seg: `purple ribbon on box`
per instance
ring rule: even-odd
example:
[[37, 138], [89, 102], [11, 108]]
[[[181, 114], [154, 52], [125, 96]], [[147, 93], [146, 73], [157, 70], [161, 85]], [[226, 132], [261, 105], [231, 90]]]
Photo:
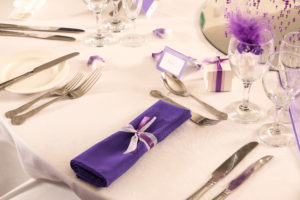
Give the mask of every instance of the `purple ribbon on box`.
[[215, 64], [217, 65], [217, 69], [216, 86], [216, 92], [221, 92], [222, 80], [222, 73], [223, 69], [222, 68], [221, 63], [228, 60], [228, 58], [221, 58], [218, 56], [217, 55], [216, 60], [214, 60], [206, 59], [202, 61], [202, 64]]
[[[99, 142], [71, 160], [71, 167], [75, 172], [77, 177], [87, 182], [99, 187], [107, 187], [129, 169], [133, 165], [147, 152], [149, 148], [153, 147], [155, 144], [160, 142], [167, 137], [167, 136], [191, 117], [190, 111], [173, 105], [160, 100], [153, 105], [133, 120], [127, 128], [131, 129], [131, 131], [125, 130], [121, 130], [111, 135], [105, 139]], [[138, 140], [136, 144], [136, 148], [132, 151], [126, 152], [129, 148], [133, 136], [132, 135], [133, 132], [138, 135]], [[150, 137], [144, 131], [151, 133]], [[151, 135], [155, 137], [153, 139]]]

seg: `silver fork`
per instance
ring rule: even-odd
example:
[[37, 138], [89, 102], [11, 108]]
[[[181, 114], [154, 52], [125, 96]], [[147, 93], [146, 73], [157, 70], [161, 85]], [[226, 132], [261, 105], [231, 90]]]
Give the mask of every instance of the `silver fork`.
[[214, 125], [220, 122], [222, 120], [217, 120], [211, 119], [204, 117], [197, 113], [196, 113], [189, 109], [185, 107], [174, 101], [168, 97], [162, 94], [160, 91], [156, 90], [151, 90], [150, 95], [156, 98], [162, 99], [163, 100], [167, 102], [177, 106], [185, 109], [190, 110], [192, 118], [191, 116], [190, 120], [193, 122], [199, 125]]
[[86, 78], [84, 82], [75, 89], [68, 92], [64, 95], [56, 98], [34, 109], [24, 114], [12, 117], [12, 119], [11, 121], [13, 125], [19, 125], [23, 123], [24, 121], [37, 113], [43, 109], [51, 104], [60, 100], [67, 99], [75, 99], [81, 97], [88, 92], [101, 76], [101, 72], [99, 70], [95, 70], [88, 78]]
[[56, 96], [60, 96], [64, 95], [68, 92], [75, 88], [75, 87], [80, 81], [83, 77], [82, 73], [77, 73], [68, 83], [63, 86], [63, 87], [52, 90], [44, 94], [25, 104], [13, 110], [11, 110], [5, 113], [5, 115], [7, 118], [11, 118], [20, 113], [24, 111], [30, 107], [34, 104], [41, 100], [41, 99]]

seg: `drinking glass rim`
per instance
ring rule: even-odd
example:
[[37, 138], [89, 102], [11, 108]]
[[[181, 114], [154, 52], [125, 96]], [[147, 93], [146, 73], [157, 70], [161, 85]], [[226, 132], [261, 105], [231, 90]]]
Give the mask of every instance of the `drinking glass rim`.
[[289, 32], [284, 35], [282, 40], [280, 41], [283, 42], [288, 45], [291, 46], [297, 47], [298, 48], [299, 47], [300, 49], [300, 44], [298, 45], [294, 44], [290, 44], [290, 43], [286, 41], [288, 35], [293, 34], [299, 34], [300, 36], [300, 32], [292, 31], [294, 32]]
[[278, 51], [276, 52], [275, 52], [268, 56], [267, 63], [268, 66], [272, 66], [272, 68], [277, 70], [282, 71], [287, 70], [285, 69], [279, 69], [276, 65], [276, 68], [273, 63], [272, 65], [272, 62], [275, 57], [276, 56], [280, 56], [278, 55], [283, 53], [299, 57], [300, 59], [300, 54], [298, 53], [293, 52], [289, 51]]
[[265, 42], [256, 44], [252, 44], [245, 42], [241, 41], [234, 36], [232, 34], [231, 39], [235, 39], [237, 41], [242, 44], [246, 44], [248, 46], [254, 46], [261, 45], [265, 45], [269, 43], [272, 43], [274, 41], [274, 37], [272, 36], [274, 36], [273, 32], [267, 29], [265, 29], [261, 31], [264, 31], [269, 32], [271, 37], [270, 38], [270, 39]]

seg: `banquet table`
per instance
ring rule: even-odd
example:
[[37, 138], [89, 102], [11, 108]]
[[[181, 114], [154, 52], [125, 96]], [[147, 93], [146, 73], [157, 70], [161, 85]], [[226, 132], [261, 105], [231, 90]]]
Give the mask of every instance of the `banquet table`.
[[[149, 200], [157, 199], [178, 200], [185, 199], [206, 182], [216, 168], [239, 148], [250, 141], [257, 141], [257, 131], [261, 125], [272, 120], [268, 112], [272, 108], [272, 104], [266, 97], [260, 80], [255, 82], [249, 98], [259, 105], [266, 114], [259, 122], [252, 124], [238, 124], [228, 120], [212, 126], [200, 126], [188, 121], [172, 133], [163, 141], [148, 152], [131, 168], [108, 187], [98, 188], [77, 178], [69, 164], [72, 159], [93, 145], [117, 131], [157, 101], [148, 94], [153, 89], [159, 90], [180, 103], [199, 113], [212, 117], [198, 103], [187, 97], [179, 97], [169, 93], [164, 87], [159, 71], [155, 68], [156, 61], [152, 59], [151, 53], [161, 51], [166, 45], [200, 60], [218, 55], [224, 56], [210, 45], [202, 35], [199, 24], [199, 17], [204, 1], [194, 0], [158, 0], [158, 6], [150, 20], [143, 16], [136, 21], [136, 31], [147, 36], [147, 43], [140, 47], [134, 48], [124, 47], [118, 43], [100, 48], [93, 48], [84, 43], [84, 39], [95, 30], [95, 17], [87, 9], [82, 0], [50, 0], [27, 21], [15, 21], [7, 19], [13, 7], [11, 0], [2, 0], [0, 10], [0, 22], [39, 25], [73, 27], [85, 29], [86, 33], [76, 34], [69, 34], [77, 38], [76, 42], [65, 42], [0, 36], [0, 58], [18, 51], [33, 50], [46, 50], [62, 55], [75, 51], [81, 52], [79, 56], [69, 60], [70, 70], [69, 78], [78, 71], [89, 73], [90, 69], [85, 66], [90, 55], [98, 55], [104, 58], [106, 62], [102, 72], [102, 76], [90, 92], [77, 100], [57, 102], [31, 118], [20, 126], [11, 125], [10, 121], [3, 114], [27, 102], [40, 94], [23, 95], [0, 90], [0, 132], [16, 147], [22, 164], [25, 170], [31, 177], [64, 182], [82, 199], [89, 200], [99, 199], [124, 200]], [[300, 200], [300, 153], [295, 143], [289, 147], [273, 148], [260, 143], [231, 173], [219, 182], [200, 199], [206, 200], [211, 199], [224, 189], [226, 185], [252, 163], [265, 155], [274, 155], [271, 161], [230, 195], [227, 199], [252, 200], [270, 199], [275, 200]], [[229, 103], [242, 99], [242, 83], [234, 77], [232, 92], [206, 92], [200, 72], [190, 67], [193, 72], [182, 77], [189, 91], [222, 111]], [[173, 36], [163, 39], [159, 39], [152, 35], [152, 30], [163, 27], [173, 29]]]

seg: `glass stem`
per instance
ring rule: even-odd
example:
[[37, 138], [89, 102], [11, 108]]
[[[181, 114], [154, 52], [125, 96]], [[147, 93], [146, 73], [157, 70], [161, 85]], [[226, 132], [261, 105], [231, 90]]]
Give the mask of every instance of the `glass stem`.
[[101, 26], [101, 11], [97, 11], [96, 13], [95, 11], [97, 27], [96, 35], [98, 38], [102, 38], [103, 36]]
[[113, 0], [113, 17], [112, 22], [113, 24], [117, 24], [120, 23], [119, 15], [119, 11], [118, 7], [120, 0]]
[[243, 93], [243, 99], [241, 105], [239, 107], [240, 110], [245, 111], [245, 112], [249, 110], [249, 95], [252, 83], [253, 82], [243, 81], [244, 92]]
[[271, 128], [271, 133], [274, 134], [280, 134], [280, 130], [279, 125], [280, 125], [279, 121], [280, 123], [279, 119], [279, 115], [282, 109], [282, 108], [283, 107], [279, 106], [276, 105], [274, 112], [274, 120], [272, 130]]

